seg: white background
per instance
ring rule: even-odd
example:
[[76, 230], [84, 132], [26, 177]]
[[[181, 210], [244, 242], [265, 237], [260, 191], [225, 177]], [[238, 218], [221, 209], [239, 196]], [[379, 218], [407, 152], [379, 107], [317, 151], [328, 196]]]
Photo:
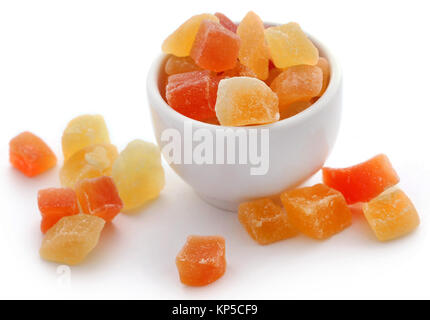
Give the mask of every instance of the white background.
[[[223, 298], [243, 299], [252, 298], [430, 298], [430, 228], [427, 216], [429, 208], [430, 156], [428, 139], [430, 131], [429, 118], [430, 51], [428, 32], [430, 28], [427, 1], [246, 1], [59, 1], [14, 1], [0, 2], [0, 164], [0, 298], [167, 298], [190, 299]], [[58, 168], [31, 180], [10, 167], [8, 160], [8, 141], [21, 131], [30, 130], [43, 138], [61, 158], [60, 137], [69, 119], [83, 113], [99, 113], [104, 115], [109, 127], [112, 141], [121, 149], [131, 140], [137, 138], [154, 141], [145, 91], [145, 78], [151, 62], [159, 52], [162, 40], [189, 16], [199, 13], [220, 11], [239, 21], [251, 8], [266, 20], [280, 22], [298, 21], [308, 31], [327, 44], [340, 59], [344, 70], [344, 110], [340, 135], [327, 164], [331, 166], [345, 166], [360, 162], [380, 152], [387, 153], [401, 177], [401, 186], [414, 202], [422, 218], [422, 225], [413, 235], [388, 243], [378, 243], [363, 218], [357, 215], [351, 228], [325, 242], [313, 241], [302, 236], [265, 247], [259, 246], [249, 238], [233, 214], [215, 209], [203, 202], [166, 166], [167, 184], [159, 199], [134, 215], [121, 215], [103, 233], [100, 244], [83, 265], [72, 268], [71, 287], [58, 285], [57, 265], [40, 260], [38, 252], [42, 237], [39, 228], [40, 219], [36, 199], [37, 189], [59, 186]], [[178, 280], [174, 259], [188, 234], [222, 234], [227, 240], [228, 270], [222, 279], [205, 288], [186, 288]], [[320, 181], [319, 174], [309, 183]]]

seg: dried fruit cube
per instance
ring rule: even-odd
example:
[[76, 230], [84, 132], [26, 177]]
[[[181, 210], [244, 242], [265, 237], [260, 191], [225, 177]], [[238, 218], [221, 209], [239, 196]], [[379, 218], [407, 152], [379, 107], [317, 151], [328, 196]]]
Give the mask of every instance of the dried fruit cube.
[[297, 23], [289, 23], [281, 26], [271, 27], [265, 30], [265, 34], [272, 60], [277, 68], [285, 69], [292, 66], [301, 65], [316, 65], [318, 61], [319, 55], [318, 49], [315, 46], [308, 38]]
[[238, 219], [252, 238], [260, 244], [265, 245], [296, 236], [297, 232], [292, 226], [289, 221], [287, 214], [281, 207], [275, 204], [273, 200], [267, 198], [243, 203], [239, 206]]
[[35, 135], [29, 132], [23, 132], [11, 140], [9, 144], [9, 156], [10, 162], [13, 166], [24, 174], [29, 177], [33, 177], [50, 169], [56, 165], [57, 159], [55, 155], [46, 143], [41, 139]]
[[279, 109], [281, 110], [288, 107], [292, 103], [300, 101], [309, 101], [314, 97], [318, 96], [321, 91], [323, 80], [323, 72], [318, 66], [301, 65], [299, 66], [290, 67], [274, 79], [271, 85], [271, 89], [278, 95], [279, 101]]
[[65, 161], [78, 151], [86, 147], [96, 144], [109, 144], [110, 140], [108, 130], [103, 117], [100, 115], [83, 115], [75, 118], [69, 122], [63, 133], [62, 140], [62, 148]]
[[104, 220], [98, 217], [84, 214], [62, 217], [46, 234], [41, 245], [40, 254], [43, 259], [50, 261], [72, 265], [80, 264], [95, 247], [98, 243], [101, 232], [105, 224]]
[[328, 86], [330, 79], [330, 66], [328, 60], [322, 57], [320, 57], [317, 65], [323, 72], [323, 82], [321, 91], [319, 95], [320, 96], [322, 96], [325, 92]]
[[263, 124], [274, 122], [279, 120], [278, 98], [274, 92], [262, 81], [258, 79], [249, 77], [237, 77], [233, 78], [221, 80], [218, 90], [217, 102], [215, 108], [217, 117], [222, 126], [237, 126]]
[[109, 176], [111, 173], [113, 163], [118, 155], [116, 147], [109, 144], [100, 144], [98, 145], [93, 145], [80, 150], [67, 160], [65, 162], [60, 172], [60, 179], [62, 186], [66, 187], [75, 188], [76, 184], [80, 181], [87, 178], [93, 178], [103, 176]]
[[222, 77], [224, 78], [239, 77], [252, 77], [257, 78], [256, 74], [249, 68], [243, 65], [239, 62], [237, 62], [234, 68], [233, 68], [222, 73]]
[[166, 99], [169, 105], [178, 112], [190, 118], [201, 121], [215, 117], [215, 112], [214, 108], [217, 97], [217, 90], [219, 81], [218, 77], [213, 74], [209, 71], [197, 71], [169, 76], [166, 88]]
[[219, 20], [219, 22], [221, 25], [234, 33], [236, 33], [237, 29], [237, 25], [228, 18], [228, 17], [221, 13], [218, 12], [214, 14]]
[[126, 148], [122, 151], [112, 167], [112, 175], [120, 196], [124, 204], [124, 210], [130, 210], [141, 206], [150, 200], [156, 198], [164, 187], [165, 182], [164, 171], [161, 162], [161, 156], [159, 148], [155, 145], [141, 140], [134, 140], [128, 144]]
[[192, 47], [197, 33], [201, 23], [204, 20], [208, 20], [216, 22], [219, 22], [218, 18], [211, 14], [200, 14], [192, 17], [182, 24], [181, 26], [165, 39], [162, 45], [162, 51], [168, 54], [172, 54], [179, 57], [184, 57], [189, 56]]
[[257, 14], [251, 11], [245, 17], [240, 23], [237, 30], [237, 34], [240, 36], [241, 44], [239, 54], [239, 59], [242, 64], [250, 68], [257, 76], [261, 80], [266, 80], [269, 74], [269, 50], [265, 40], [263, 23]]
[[204, 286], [214, 282], [224, 275], [226, 269], [225, 246], [225, 242], [224, 238], [217, 236], [189, 236], [185, 245], [176, 257], [176, 262], [181, 282], [186, 285], [191, 286]]
[[203, 20], [201, 24], [193, 45], [190, 55], [199, 67], [216, 72], [221, 72], [233, 68], [236, 64], [238, 56], [240, 44], [240, 39], [236, 34], [225, 28], [219, 23], [207, 20]]
[[195, 71], [200, 71], [201, 69], [200, 67], [196, 65], [193, 59], [189, 57], [177, 57], [172, 55], [168, 59], [165, 65], [165, 71], [167, 75], [171, 75], [190, 72]]
[[119, 196], [118, 191], [112, 178], [105, 176], [96, 178], [86, 179], [79, 182], [76, 187], [76, 191], [83, 214], [84, 213], [97, 216], [103, 218], [106, 222], [110, 222], [120, 212], [123, 207], [123, 203]]
[[367, 202], [380, 194], [385, 190], [395, 185], [399, 182], [399, 178], [386, 155], [380, 154], [369, 160], [351, 167], [341, 169], [323, 168], [323, 180], [325, 184], [341, 192], [344, 196], [348, 204], [353, 204], [357, 202]]
[[388, 190], [369, 202], [363, 205], [363, 212], [369, 224], [376, 236], [381, 241], [386, 241], [398, 238], [411, 232], [418, 227], [420, 223], [420, 219], [416, 210], [412, 202], [402, 190], [393, 188]]
[[281, 194], [281, 199], [287, 213], [292, 224], [296, 229], [309, 237], [322, 240], [330, 237], [350, 226], [352, 222], [352, 215], [344, 198], [341, 193], [322, 184], [318, 184], [314, 186], [287, 191]]
[[75, 191], [69, 188], [50, 188], [48, 189], [39, 190], [38, 195], [38, 206], [42, 216], [41, 229], [42, 232], [45, 233], [63, 217], [66, 216], [74, 215], [79, 213], [79, 208]]

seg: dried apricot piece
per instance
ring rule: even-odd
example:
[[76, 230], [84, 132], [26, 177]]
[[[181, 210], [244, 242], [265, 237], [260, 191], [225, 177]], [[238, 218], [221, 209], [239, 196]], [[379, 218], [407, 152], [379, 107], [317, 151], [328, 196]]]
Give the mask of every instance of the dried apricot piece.
[[323, 180], [325, 184], [341, 192], [344, 196], [348, 204], [353, 204], [357, 202], [366, 202], [374, 198], [390, 187], [396, 185], [400, 180], [396, 172], [393, 168], [387, 156], [383, 154], [380, 154], [364, 162], [351, 167], [338, 169], [324, 167], [322, 171], [323, 175]]
[[381, 241], [386, 241], [396, 239], [409, 233], [416, 229], [420, 223], [420, 219], [416, 210], [412, 202], [402, 190], [394, 188], [391, 188], [369, 202], [363, 205], [363, 212], [369, 224], [376, 236]]
[[75, 265], [81, 263], [86, 257], [96, 246], [99, 240], [100, 235], [105, 223], [103, 219], [96, 216], [81, 214], [67, 216], [62, 218], [51, 228], [47, 232], [42, 242], [40, 250], [40, 256], [46, 260], [69, 265]]
[[292, 224], [297, 230], [310, 237], [321, 240], [326, 239], [340, 232], [351, 225], [352, 221], [352, 215], [344, 198], [341, 193], [322, 184], [314, 185], [316, 186], [301, 188], [281, 193], [281, 199], [287, 213]]
[[62, 148], [65, 161], [78, 151], [86, 147], [96, 144], [109, 144], [110, 140], [108, 130], [104, 118], [100, 115], [81, 115], [70, 121], [63, 133], [62, 140]]
[[112, 178], [105, 176], [85, 180], [79, 181], [76, 187], [76, 191], [83, 214], [84, 213], [97, 216], [102, 218], [107, 222], [111, 221], [119, 214], [123, 207], [123, 203], [119, 196], [118, 191]]
[[214, 282], [223, 276], [226, 269], [225, 246], [225, 242], [224, 238], [217, 236], [189, 236], [185, 245], [176, 257], [176, 262], [181, 282], [186, 285], [191, 286], [204, 286]]
[[260, 244], [265, 245], [293, 237], [298, 233], [292, 226], [289, 221], [287, 213], [279, 206], [274, 203], [274, 201], [268, 198], [265, 198], [240, 204], [238, 214], [239, 220], [251, 237]]
[[200, 14], [192, 17], [182, 24], [181, 26], [165, 39], [162, 45], [162, 51], [168, 54], [172, 54], [179, 57], [184, 57], [189, 56], [197, 33], [199, 29], [200, 25], [203, 20], [208, 20], [216, 22], [219, 22], [219, 19], [215, 16], [211, 14]]
[[30, 132], [23, 132], [11, 140], [9, 144], [9, 156], [10, 162], [13, 166], [24, 174], [29, 177], [33, 177], [42, 173], [50, 169], [56, 165], [57, 159], [54, 153], [42, 139]]
[[166, 62], [165, 67], [165, 71], [167, 75], [171, 75], [185, 73], [195, 71], [201, 71], [200, 67], [196, 65], [193, 59], [189, 57], [178, 57], [171, 55]]

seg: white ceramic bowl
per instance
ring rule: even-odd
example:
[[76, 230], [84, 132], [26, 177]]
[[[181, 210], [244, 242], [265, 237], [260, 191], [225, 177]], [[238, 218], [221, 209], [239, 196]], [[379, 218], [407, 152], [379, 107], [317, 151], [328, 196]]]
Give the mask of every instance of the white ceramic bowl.
[[[251, 169], [256, 167], [250, 163], [246, 164], [223, 164], [169, 163], [175, 172], [187, 183], [192, 187], [201, 198], [210, 204], [219, 208], [235, 212], [241, 202], [256, 198], [278, 194], [284, 190], [294, 187], [308, 179], [322, 167], [333, 147], [337, 136], [341, 118], [342, 92], [341, 70], [336, 59], [324, 45], [314, 38], [310, 37], [319, 49], [321, 55], [328, 59], [331, 69], [331, 79], [325, 94], [312, 106], [304, 111], [290, 118], [266, 125], [243, 127], [222, 127], [201, 122], [190, 119], [173, 110], [165, 101], [160, 93], [160, 89], [163, 82], [160, 76], [166, 59], [166, 55], [160, 55], [152, 65], [147, 80], [147, 89], [149, 102], [156, 139], [162, 150], [170, 142], [162, 140], [162, 134], [167, 129], [172, 129], [177, 132], [185, 139], [184, 132], [184, 122], [192, 126], [192, 132], [202, 129], [216, 137], [216, 130], [230, 130], [230, 135], [245, 130], [248, 134], [250, 130], [256, 131], [260, 138], [262, 129], [268, 129], [269, 134], [268, 167], [267, 173], [263, 175], [251, 175]], [[214, 141], [213, 153], [216, 153]], [[184, 140], [180, 145], [184, 148]], [[194, 141], [193, 147], [199, 143]]]

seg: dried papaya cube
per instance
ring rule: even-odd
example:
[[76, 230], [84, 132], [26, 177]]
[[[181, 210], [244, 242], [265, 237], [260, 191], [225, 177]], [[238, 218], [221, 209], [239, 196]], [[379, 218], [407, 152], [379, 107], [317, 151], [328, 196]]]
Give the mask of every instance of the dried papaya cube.
[[240, 39], [236, 34], [225, 28], [219, 23], [208, 20], [204, 20], [201, 24], [193, 45], [190, 55], [199, 67], [216, 72], [221, 72], [233, 68], [236, 64], [239, 52], [240, 44]]
[[394, 188], [391, 188], [369, 202], [363, 205], [363, 212], [369, 224], [376, 236], [381, 241], [386, 241], [396, 239], [409, 233], [416, 229], [420, 223], [420, 219], [416, 210], [412, 202], [402, 190]]
[[63, 133], [62, 140], [62, 148], [65, 161], [78, 151], [86, 147], [96, 144], [109, 144], [110, 140], [108, 130], [104, 118], [100, 115], [83, 115], [75, 118], [69, 122]]
[[217, 99], [215, 108], [217, 117], [221, 125], [226, 126], [238, 126], [262, 124], [270, 123], [279, 120], [278, 98], [274, 92], [262, 81], [258, 79], [249, 77], [237, 77], [221, 80], [219, 85]]
[[352, 215], [344, 198], [341, 193], [322, 184], [318, 184], [311, 187], [306, 187], [284, 192], [281, 195], [281, 199], [290, 220], [294, 228], [306, 235], [312, 238], [321, 240], [326, 239], [340, 232], [351, 225], [352, 221]]
[[201, 121], [215, 117], [215, 112], [214, 108], [217, 97], [217, 90], [219, 81], [218, 77], [209, 71], [205, 70], [206, 71], [199, 71], [191, 72], [169, 76], [166, 88], [166, 99], [168, 104], [176, 111], [190, 118]]
[[165, 39], [162, 45], [162, 51], [168, 54], [172, 54], [179, 57], [184, 57], [189, 56], [192, 47], [197, 33], [201, 23], [204, 20], [208, 20], [216, 22], [219, 22], [218, 18], [211, 14], [200, 14], [192, 17], [182, 24], [181, 26]]
[[39, 190], [38, 195], [38, 206], [42, 216], [41, 229], [42, 232], [45, 233], [63, 217], [66, 216], [74, 215], [79, 213], [79, 208], [76, 194], [74, 190], [69, 188], [51, 188], [47, 189]]
[[11, 140], [9, 144], [9, 158], [11, 165], [29, 177], [33, 177], [42, 173], [50, 169], [56, 165], [57, 159], [53, 152], [43, 140], [32, 133], [28, 132], [23, 132]]
[[320, 57], [318, 61], [317, 66], [322, 70], [323, 74], [323, 82], [321, 91], [319, 95], [320, 96], [322, 96], [325, 92], [328, 86], [330, 79], [330, 66], [328, 60], [322, 57]]
[[271, 199], [266, 198], [240, 204], [238, 214], [239, 220], [251, 237], [261, 245], [265, 245], [293, 237], [298, 233], [292, 226], [289, 220], [286, 212]]
[[112, 178], [107, 176], [97, 177], [99, 178], [85, 179], [79, 182], [76, 187], [76, 191], [81, 208], [83, 213], [97, 216], [102, 218], [107, 222], [111, 221], [119, 214], [123, 207], [123, 203], [119, 196], [118, 191]]
[[166, 62], [165, 67], [165, 71], [167, 75], [171, 75], [190, 72], [195, 71], [200, 71], [201, 69], [200, 67], [196, 65], [193, 59], [189, 57], [178, 57], [171, 55]]
[[42, 242], [40, 250], [40, 256], [46, 260], [69, 265], [75, 265], [81, 263], [96, 246], [99, 240], [100, 235], [105, 223], [103, 219], [96, 216], [81, 214], [67, 216], [62, 218], [51, 228], [47, 232]]
[[281, 26], [271, 27], [265, 30], [265, 35], [271, 55], [271, 58], [277, 68], [285, 69], [292, 66], [301, 65], [316, 65], [318, 61], [319, 55], [318, 49], [315, 46], [302, 30], [298, 23], [289, 23]]
[[323, 80], [323, 72], [318, 66], [301, 65], [297, 66], [291, 67], [284, 71], [274, 79], [271, 85], [271, 89], [278, 95], [279, 101], [279, 106], [280, 110], [295, 102], [302, 101], [309, 101], [314, 97], [318, 96], [321, 91]]
[[385, 190], [397, 184], [400, 180], [396, 172], [393, 168], [387, 156], [383, 154], [380, 154], [369, 160], [351, 167], [340, 169], [336, 169], [324, 167], [322, 171], [324, 183], [329, 186], [341, 192], [344, 196], [348, 204], [353, 204], [357, 202], [367, 202], [380, 194]]
[[231, 69], [223, 72], [222, 75], [223, 78], [240, 77], [252, 77], [257, 78], [257, 75], [249, 68], [243, 65], [239, 62], [237, 60], [237, 62], [234, 68]]
[[92, 178], [111, 175], [112, 166], [118, 155], [118, 152], [115, 146], [108, 144], [97, 144], [95, 145], [89, 146], [75, 153], [73, 156], [66, 160], [60, 171], [60, 180], [63, 187], [75, 188], [76, 184], [80, 181], [87, 178]]
[[191, 286], [204, 286], [214, 282], [224, 275], [226, 268], [225, 245], [225, 239], [219, 236], [189, 236], [185, 245], [176, 257], [176, 262], [181, 282], [186, 285]]
[[258, 15], [251, 11], [244, 18], [240, 23], [237, 29], [237, 33], [241, 40], [241, 44], [239, 54], [239, 59], [242, 64], [250, 68], [257, 76], [261, 80], [266, 80], [269, 74], [269, 58], [270, 56], [268, 46], [267, 46], [264, 34], [264, 25]]
[[218, 12], [214, 14], [219, 20], [219, 22], [221, 25], [234, 33], [236, 33], [237, 29], [237, 25], [232, 21], [225, 15], [221, 13]]
[[295, 102], [289, 105], [285, 106], [284, 106], [282, 110], [280, 110], [280, 118], [281, 120], [292, 117], [293, 116], [307, 109], [312, 106], [313, 103], [310, 101], [298, 101], [300, 102]]
[[113, 166], [112, 171], [112, 176], [124, 205], [124, 210], [129, 210], [137, 208], [143, 205], [154, 198], [158, 197], [165, 184], [164, 170], [161, 164], [161, 154], [159, 149], [156, 145], [140, 140], [134, 140], [128, 144], [126, 148], [120, 153]]

